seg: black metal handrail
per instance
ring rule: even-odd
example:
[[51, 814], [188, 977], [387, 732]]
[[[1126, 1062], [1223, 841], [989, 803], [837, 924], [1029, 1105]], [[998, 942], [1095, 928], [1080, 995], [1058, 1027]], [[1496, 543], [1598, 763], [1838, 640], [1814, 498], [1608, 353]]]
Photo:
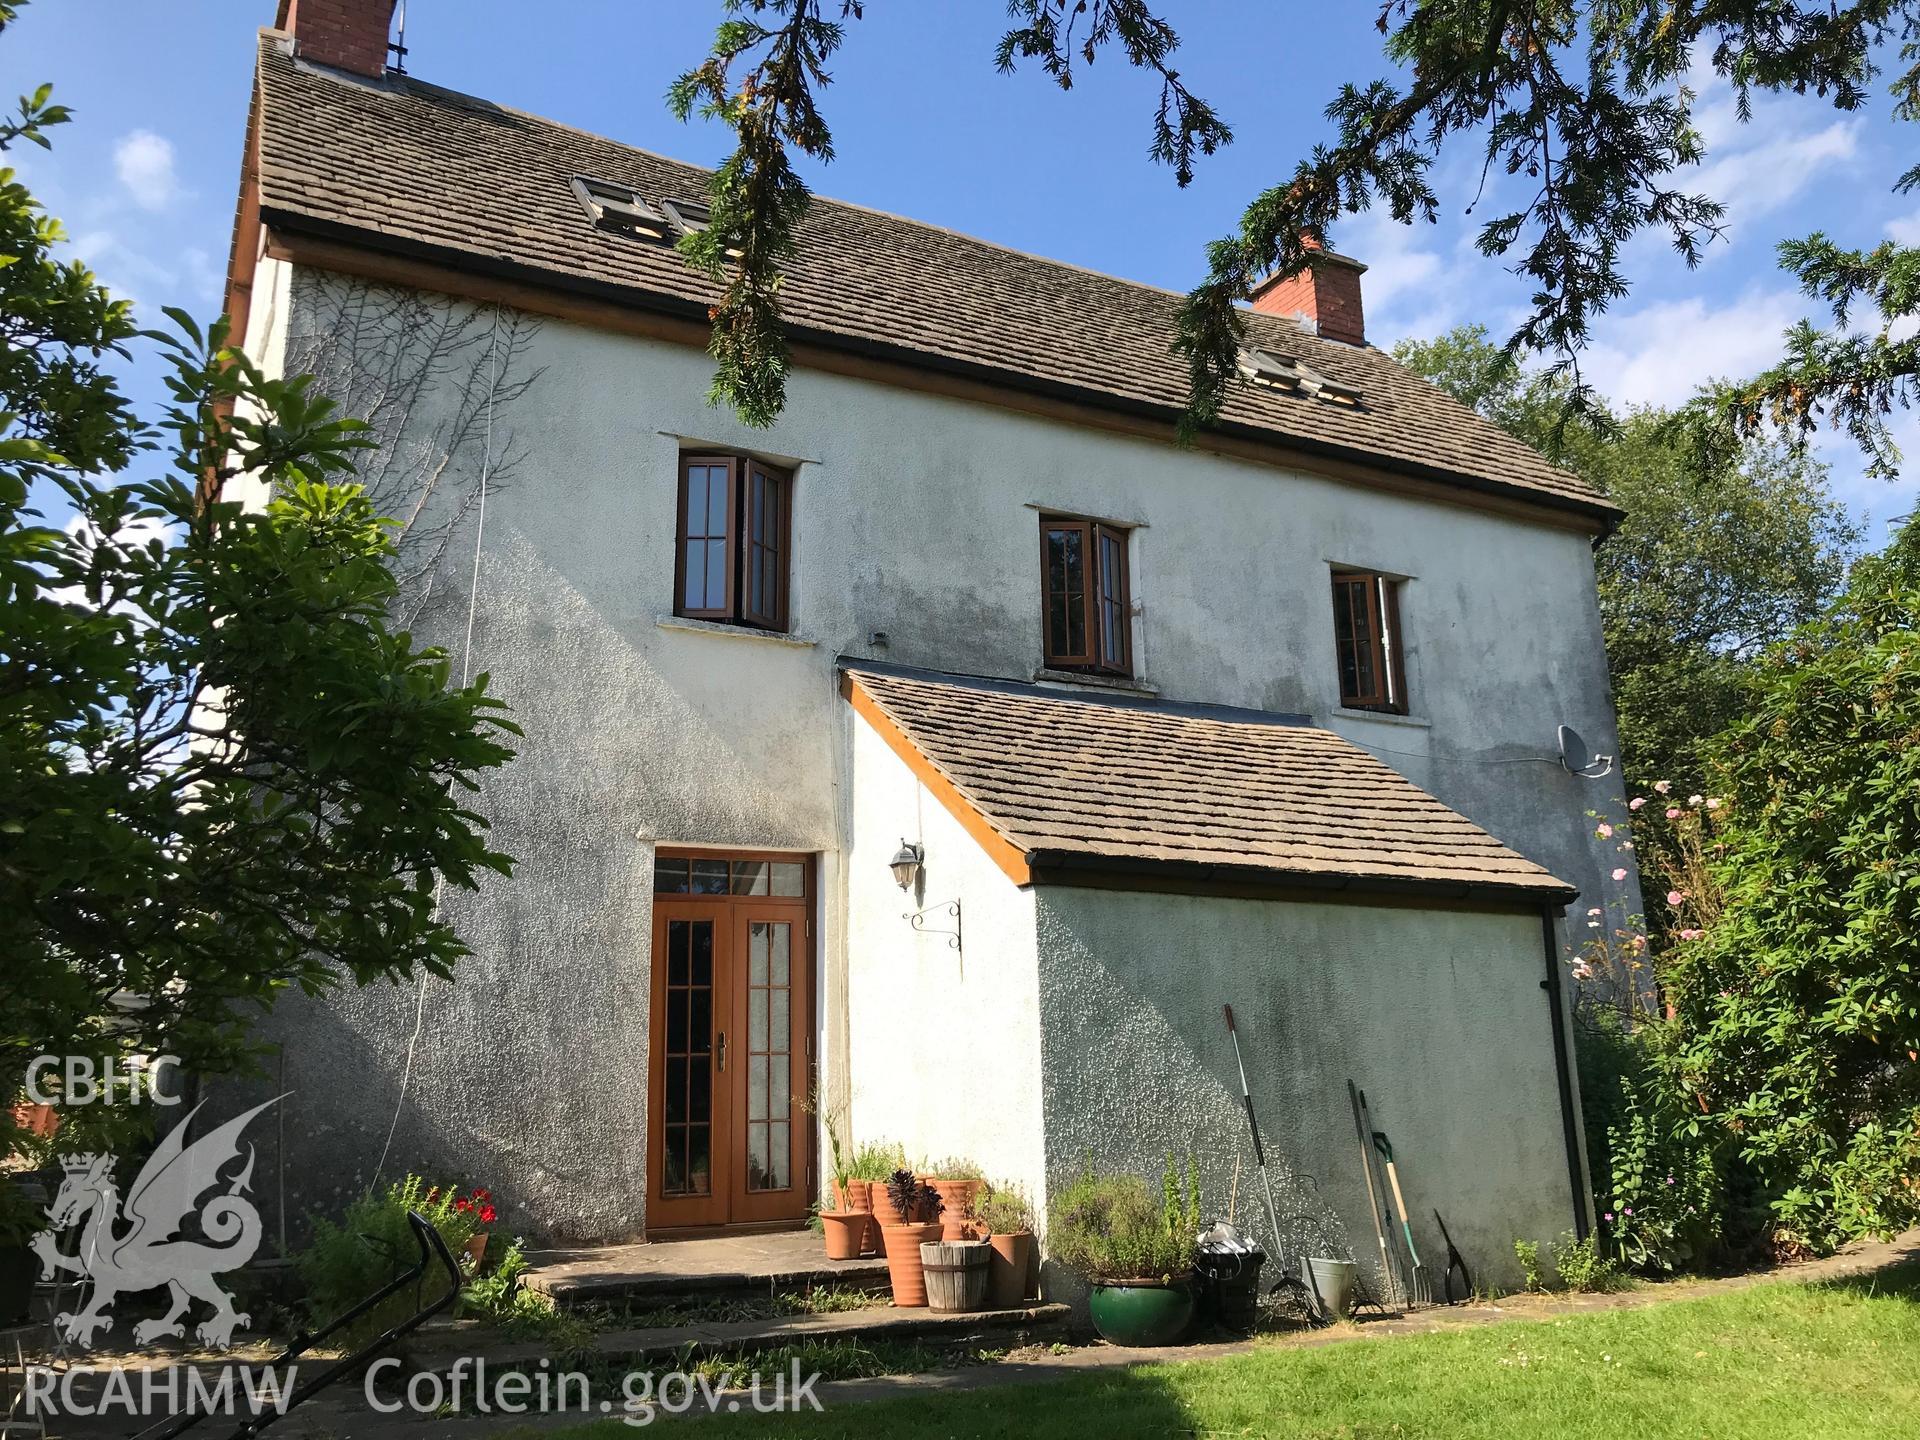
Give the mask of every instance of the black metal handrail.
[[[298, 1334], [285, 1350], [268, 1362], [265, 1368], [274, 1369], [303, 1354], [319, 1341], [352, 1323], [395, 1294], [422, 1279], [436, 1258], [446, 1268], [450, 1286], [444, 1295], [297, 1388], [284, 1404], [249, 1419], [232, 1432], [228, 1440], [248, 1440], [339, 1378], [359, 1368], [378, 1353], [443, 1310], [456, 1299], [464, 1282], [459, 1266], [436, 1227], [419, 1212], [409, 1210], [407, 1218], [419, 1251], [418, 1261], [406, 1271], [319, 1330]], [[176, 1416], [139, 1432], [131, 1440], [172, 1440], [210, 1417], [211, 1411]]]

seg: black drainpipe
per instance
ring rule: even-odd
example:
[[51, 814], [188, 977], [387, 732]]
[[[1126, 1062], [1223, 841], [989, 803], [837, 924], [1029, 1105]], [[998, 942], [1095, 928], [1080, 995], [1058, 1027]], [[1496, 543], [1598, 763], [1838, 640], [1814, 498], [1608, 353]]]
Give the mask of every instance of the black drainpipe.
[[1563, 1124], [1563, 1135], [1575, 1216], [1574, 1231], [1577, 1239], [1584, 1240], [1589, 1233], [1588, 1206], [1588, 1188], [1582, 1164], [1579, 1133], [1580, 1119], [1575, 1101], [1565, 1023], [1565, 1007], [1561, 983], [1554, 908], [1548, 907], [1542, 910], [1543, 937], [1546, 978], [1541, 981], [1541, 988], [1547, 992], [1552, 1029], [1555, 1064]]

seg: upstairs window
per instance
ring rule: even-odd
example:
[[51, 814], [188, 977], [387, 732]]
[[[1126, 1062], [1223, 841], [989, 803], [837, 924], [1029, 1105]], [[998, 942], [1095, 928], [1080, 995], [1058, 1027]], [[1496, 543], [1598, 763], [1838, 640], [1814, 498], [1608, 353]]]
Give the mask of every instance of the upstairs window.
[[792, 476], [752, 458], [687, 454], [680, 464], [675, 614], [774, 631], [787, 631]]
[[1375, 573], [1339, 569], [1331, 578], [1341, 705], [1345, 708], [1403, 714], [1407, 712], [1398, 603], [1399, 580]]
[[1041, 519], [1044, 661], [1049, 668], [1086, 670], [1123, 676], [1131, 675], [1130, 633], [1131, 625], [1126, 530], [1086, 519], [1046, 516]]

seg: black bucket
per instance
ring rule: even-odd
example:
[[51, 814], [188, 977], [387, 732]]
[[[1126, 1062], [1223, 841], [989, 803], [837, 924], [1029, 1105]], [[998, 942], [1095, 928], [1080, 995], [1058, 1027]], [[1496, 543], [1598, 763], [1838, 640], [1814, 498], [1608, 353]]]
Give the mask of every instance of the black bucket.
[[1219, 1226], [1202, 1239], [1196, 1254], [1196, 1271], [1201, 1296], [1203, 1319], [1233, 1334], [1251, 1334], [1257, 1325], [1260, 1293], [1259, 1278], [1266, 1256], [1257, 1245], [1236, 1235], [1230, 1238], [1220, 1233], [1229, 1227]]

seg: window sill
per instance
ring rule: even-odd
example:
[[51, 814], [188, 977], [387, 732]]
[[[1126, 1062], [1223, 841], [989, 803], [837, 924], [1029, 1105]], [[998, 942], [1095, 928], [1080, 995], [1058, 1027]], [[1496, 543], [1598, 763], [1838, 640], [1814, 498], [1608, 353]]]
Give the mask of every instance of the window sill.
[[1387, 712], [1338, 707], [1332, 712], [1333, 718], [1378, 723], [1396, 726], [1429, 729], [1433, 722], [1424, 717]]
[[812, 648], [818, 644], [815, 640], [790, 633], [769, 631], [749, 626], [667, 614], [656, 616], [656, 627], [663, 629], [715, 635], [761, 642], [796, 648]]
[[1139, 679], [1041, 667], [1035, 670], [1032, 678], [1035, 683], [1049, 683], [1099, 689], [1150, 699], [1160, 698], [1161, 690]]

